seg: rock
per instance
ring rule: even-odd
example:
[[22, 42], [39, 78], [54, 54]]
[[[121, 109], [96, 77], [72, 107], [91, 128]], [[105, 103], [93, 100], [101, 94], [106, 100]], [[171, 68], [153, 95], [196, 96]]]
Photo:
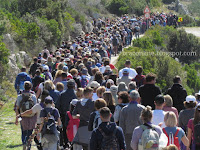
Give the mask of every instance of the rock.
[[82, 25], [79, 23], [80, 24], [75, 24], [74, 27], [73, 35], [72, 35], [74, 38], [78, 36], [83, 34], [84, 33]]
[[28, 65], [29, 67], [31, 63], [31, 59], [32, 60], [26, 52], [22, 51], [19, 52], [20, 55], [22, 60], [23, 60], [24, 64], [27, 68]]
[[184, 5], [178, 0], [176, 2], [176, 7], [175, 8], [176, 12], [180, 13], [182, 15], [190, 15], [189, 10], [188, 12], [187, 6]]
[[12, 38], [11, 34], [7, 34], [3, 35], [3, 41], [6, 45], [6, 48], [10, 50], [11, 53], [13, 53], [19, 50], [19, 49], [14, 41], [13, 36]]
[[85, 31], [88, 32], [92, 32], [94, 27], [90, 21], [88, 21], [86, 22]]

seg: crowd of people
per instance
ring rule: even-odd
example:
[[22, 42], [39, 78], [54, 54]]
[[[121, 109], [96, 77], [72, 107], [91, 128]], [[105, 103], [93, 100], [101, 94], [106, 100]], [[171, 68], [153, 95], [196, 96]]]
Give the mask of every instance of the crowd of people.
[[[116, 55], [121, 51], [123, 47], [131, 44], [132, 35], [138, 36], [142, 30], [139, 18], [137, 22], [133, 22], [126, 16], [113, 20], [107, 19], [99, 19], [94, 21], [94, 27], [93, 32], [81, 35], [72, 41], [63, 42], [55, 51], [49, 51], [46, 46], [39, 55], [33, 58], [33, 62], [28, 71], [26, 67], [21, 67], [21, 72], [17, 75], [15, 83], [15, 88], [18, 94], [14, 109], [16, 113], [16, 124], [20, 123], [22, 138], [23, 150], [30, 150], [33, 139], [39, 150], [55, 150], [59, 149], [88, 150], [121, 150], [160, 149], [162, 141], [166, 143], [162, 148], [168, 150], [185, 149], [200, 150], [200, 134], [199, 130], [200, 112], [200, 92], [193, 96], [188, 94], [181, 84], [181, 79], [178, 75], [174, 77], [172, 87], [163, 93], [156, 84], [156, 75], [152, 73], [143, 76], [143, 66], [131, 66], [130, 60], [126, 60], [122, 69], [118, 70], [111, 62], [111, 55]], [[168, 24], [167, 17], [162, 14], [155, 17], [152, 21], [163, 20]]]

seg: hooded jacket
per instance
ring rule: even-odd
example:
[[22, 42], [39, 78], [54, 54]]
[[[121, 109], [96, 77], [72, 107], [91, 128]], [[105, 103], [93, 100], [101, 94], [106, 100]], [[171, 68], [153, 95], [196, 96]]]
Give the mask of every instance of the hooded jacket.
[[103, 139], [103, 135], [101, 133], [98, 128], [101, 128], [103, 132], [107, 135], [112, 135], [112, 134], [116, 128], [117, 127], [117, 128], [116, 133], [116, 137], [118, 141], [119, 146], [119, 150], [125, 150], [126, 148], [124, 136], [123, 132], [121, 128], [122, 127], [118, 127], [116, 125], [115, 123], [107, 122], [102, 122], [99, 126], [99, 127], [93, 130], [92, 135], [90, 141], [90, 150], [100, 150], [101, 148], [101, 143]]
[[173, 105], [176, 109], [177, 107], [178, 112], [180, 112], [183, 108], [184, 110], [184, 106], [183, 102], [184, 102], [187, 95], [187, 92], [186, 91], [181, 84], [176, 83], [174, 84], [173, 85], [170, 89], [169, 87], [168, 91], [165, 93], [168, 94], [172, 97], [173, 101]]

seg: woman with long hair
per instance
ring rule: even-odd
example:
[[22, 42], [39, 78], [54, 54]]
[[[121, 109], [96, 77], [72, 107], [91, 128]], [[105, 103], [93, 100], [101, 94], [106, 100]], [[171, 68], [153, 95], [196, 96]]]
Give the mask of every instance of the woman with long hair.
[[114, 115], [115, 107], [114, 99], [110, 91], [105, 91], [103, 95], [103, 99], [106, 101], [107, 105], [107, 106], [111, 111], [112, 115], [113, 113]]
[[[187, 130], [187, 137], [189, 140], [190, 149], [188, 145], [187, 150], [191, 149], [192, 150], [196, 150], [194, 149], [199, 150], [200, 148], [200, 143], [196, 143], [194, 139], [194, 126], [198, 124], [200, 121], [200, 104], [198, 104], [195, 110], [194, 117], [195, 118], [190, 119], [187, 126], [188, 127]], [[200, 134], [199, 132], [198, 134]]]

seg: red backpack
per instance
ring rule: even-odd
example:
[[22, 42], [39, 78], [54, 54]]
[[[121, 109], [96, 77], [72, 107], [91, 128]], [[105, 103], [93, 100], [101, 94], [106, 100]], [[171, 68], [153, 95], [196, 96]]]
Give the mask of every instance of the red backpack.
[[165, 133], [168, 138], [168, 142], [167, 146], [169, 146], [171, 144], [177, 145], [175, 146], [179, 149], [177, 150], [180, 150], [180, 146], [179, 141], [177, 136], [179, 131], [179, 129], [177, 129], [176, 134], [175, 132], [174, 136], [172, 132], [169, 133], [169, 136], [167, 133], [165, 129], [166, 128], [163, 128], [163, 132]]
[[71, 114], [70, 111], [67, 111], [67, 114], [70, 120], [69, 119], [68, 125], [66, 130], [67, 136], [69, 141], [72, 142], [77, 132], [79, 126], [80, 120], [78, 119], [73, 119]]

